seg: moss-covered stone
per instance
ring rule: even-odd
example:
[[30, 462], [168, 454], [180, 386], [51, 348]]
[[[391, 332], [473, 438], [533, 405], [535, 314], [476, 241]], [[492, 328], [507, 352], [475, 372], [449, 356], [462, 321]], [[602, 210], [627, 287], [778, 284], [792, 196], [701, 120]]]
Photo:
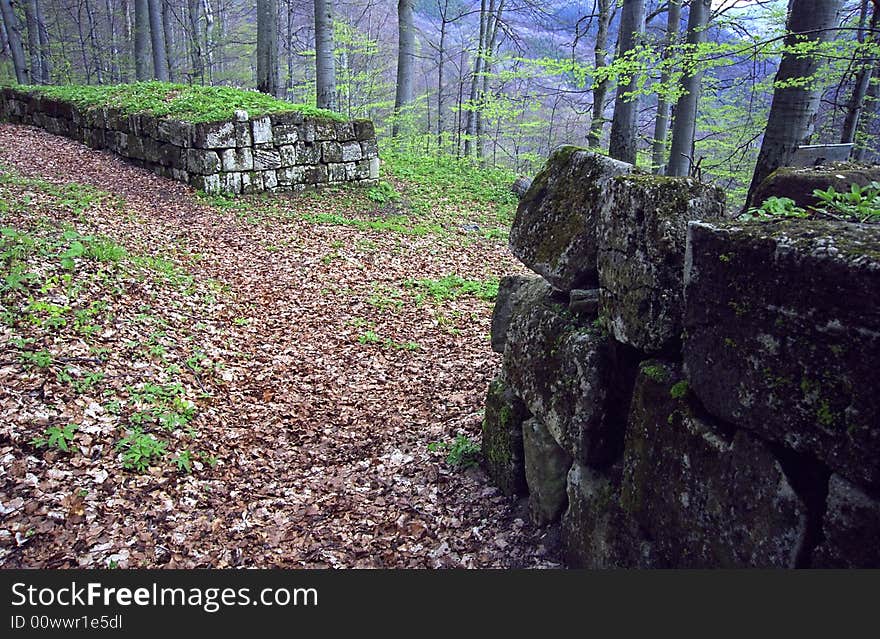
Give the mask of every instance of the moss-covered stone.
[[575, 462], [568, 473], [567, 482], [568, 507], [562, 519], [561, 535], [565, 559], [568, 565], [576, 568], [599, 569], [628, 568], [649, 568], [655, 564], [653, 544], [642, 536], [637, 523], [619, 504], [620, 492], [621, 465], [617, 464], [604, 473]]
[[506, 385], [501, 375], [490, 383], [485, 402], [485, 415], [482, 432], [482, 452], [485, 469], [495, 485], [506, 495], [522, 495], [527, 494], [524, 463], [522, 424], [530, 416], [522, 401], [518, 399]]
[[777, 169], [760, 184], [754, 193], [750, 205], [759, 206], [770, 197], [790, 198], [797, 206], [804, 208], [821, 204], [813, 194], [814, 190], [827, 190], [830, 186], [839, 192], [848, 192], [853, 184], [865, 187], [872, 182], [880, 182], [880, 166], [852, 164], [847, 163], [825, 167], [815, 167], [801, 168], [785, 167]]
[[829, 482], [826, 512], [824, 516], [822, 529], [824, 540], [813, 552], [812, 567], [829, 568], [880, 568], [880, 501], [838, 475], [832, 475]]
[[[687, 261], [684, 358], [692, 390], [712, 414], [801, 452], [810, 454], [853, 482], [880, 487], [880, 395], [877, 391], [877, 364], [880, 360], [880, 226], [838, 222], [783, 220], [779, 221], [690, 225]], [[732, 255], [730, 262], [719, 261], [718, 255]]]
[[566, 478], [572, 463], [572, 457], [559, 446], [546, 427], [538, 419], [532, 418], [522, 424], [526, 482], [528, 486], [530, 515], [534, 523], [540, 526], [555, 522], [565, 509], [567, 503]]
[[652, 540], [657, 564], [666, 567], [793, 567], [804, 542], [806, 527], [806, 508], [794, 491], [780, 465], [765, 445], [746, 431], [727, 433], [697, 414], [687, 398], [674, 398], [671, 391], [682, 378], [681, 366], [657, 361], [651, 365], [666, 370], [663, 381], [643, 373], [637, 378], [626, 435], [621, 504]]
[[614, 379], [610, 340], [589, 324], [585, 327], [578, 317], [569, 311], [566, 303], [548, 295], [519, 308], [512, 319], [507, 334], [504, 362], [507, 381], [515, 393], [522, 398], [530, 412], [542, 422], [563, 449], [583, 463], [601, 465], [610, 461], [619, 451], [622, 440], [622, 425], [610, 418], [608, 410], [609, 388]]
[[558, 290], [567, 291], [596, 281], [596, 263], [597, 247], [596, 228], [600, 209], [604, 202], [604, 191], [610, 179], [633, 170], [633, 166], [572, 146], [563, 146], [554, 151], [521, 200], [510, 232], [510, 246], [512, 251], [525, 265], [544, 277]]
[[503, 276], [500, 280], [491, 322], [491, 346], [494, 351], [500, 353], [504, 352], [509, 324], [517, 306], [522, 303], [528, 304], [530, 300], [548, 295], [550, 291], [550, 287], [542, 278], [522, 276]]
[[674, 348], [680, 337], [682, 311], [683, 271], [688, 221], [694, 220], [719, 220], [725, 215], [725, 196], [721, 190], [686, 178], [673, 178], [639, 174], [617, 176], [609, 182], [606, 192], [607, 203], [600, 208], [598, 228], [599, 247], [597, 258], [601, 297], [601, 313], [617, 340], [646, 352], [657, 353]]

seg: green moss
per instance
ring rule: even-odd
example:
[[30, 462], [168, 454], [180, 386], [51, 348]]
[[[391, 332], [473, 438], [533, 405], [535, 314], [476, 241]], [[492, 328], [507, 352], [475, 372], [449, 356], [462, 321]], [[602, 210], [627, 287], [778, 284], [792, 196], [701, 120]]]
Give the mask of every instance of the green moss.
[[729, 348], [734, 349], [737, 347], [736, 341], [730, 338], [725, 338], [724, 341], [724, 345]]
[[130, 84], [96, 86], [76, 85], [46, 86], [20, 86], [15, 89], [70, 103], [82, 109], [97, 108], [117, 108], [125, 114], [148, 114], [160, 118], [180, 120], [194, 123], [224, 121], [232, 119], [236, 110], [245, 109], [251, 117], [277, 113], [291, 112], [338, 121], [347, 120], [342, 115], [308, 105], [290, 103], [256, 91], [243, 90], [225, 86], [210, 86], [188, 85], [159, 82], [142, 82]]
[[829, 404], [826, 400], [822, 400], [816, 416], [819, 422], [822, 426], [831, 426], [835, 420]]
[[681, 399], [686, 396], [689, 391], [689, 385], [686, 380], [682, 380], [674, 384], [670, 389], [670, 396], [674, 399]]
[[641, 368], [641, 372], [647, 377], [653, 381], [659, 383], [665, 382], [668, 377], [668, 371], [663, 366], [657, 365], [643, 365]]

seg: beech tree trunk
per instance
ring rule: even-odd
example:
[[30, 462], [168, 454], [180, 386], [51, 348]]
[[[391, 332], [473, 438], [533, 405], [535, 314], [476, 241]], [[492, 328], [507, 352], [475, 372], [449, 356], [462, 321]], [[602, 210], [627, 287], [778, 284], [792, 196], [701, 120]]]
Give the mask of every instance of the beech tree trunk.
[[[692, 56], [686, 59], [685, 73], [682, 79], [682, 94], [676, 106], [670, 155], [666, 174], [672, 176], [689, 176], [696, 160], [693, 152], [698, 102], [700, 97], [703, 73], [694, 68], [696, 61]], [[695, 55], [698, 48], [706, 39], [706, 30], [710, 16], [711, 0], [691, 0], [687, 32], [688, 55]]]
[[278, 69], [278, 9], [277, 0], [257, 0], [257, 90], [275, 96], [279, 96]]
[[[594, 65], [597, 72], [607, 65], [607, 52], [609, 29], [613, 14], [613, 10], [615, 5], [614, 0], [597, 0], [598, 16], [598, 26], [594, 50]], [[588, 147], [595, 148], [600, 146], [605, 123], [604, 108], [609, 85], [609, 78], [601, 77], [596, 83], [593, 93], [592, 115], [590, 130], [587, 137]]]
[[134, 0], [135, 23], [134, 28], [134, 42], [135, 74], [137, 81], [145, 81], [150, 79], [150, 39], [149, 6], [148, 0]]
[[397, 77], [394, 116], [392, 127], [392, 136], [397, 137], [400, 130], [399, 120], [404, 107], [412, 101], [413, 87], [413, 72], [416, 46], [414, 22], [414, 0], [398, 0], [398, 20], [399, 42], [397, 65]]
[[[811, 78], [818, 71], [821, 60], [815, 55], [800, 55], [790, 50], [785, 50], [775, 80], [775, 89], [766, 130], [748, 194], [747, 206], [758, 204], [751, 202], [755, 189], [776, 169], [788, 164], [798, 147], [806, 141], [812, 133], [821, 95], [817, 82], [791, 83], [794, 79]], [[805, 42], [825, 42], [831, 38], [841, 0], [791, 0], [787, 24], [788, 35], [785, 40], [785, 45], [790, 48]]]
[[[852, 95], [847, 107], [847, 111], [842, 130], [841, 143], [854, 143], [862, 111], [868, 91], [876, 60], [872, 57], [864, 62], [858, 73]], [[880, 4], [874, 4], [870, 27], [864, 37], [864, 42], [877, 42], [877, 32], [880, 27]]]
[[[658, 98], [657, 114], [655, 121], [654, 138], [652, 156], [652, 170], [656, 173], [661, 173], [665, 164], [666, 154], [666, 145], [668, 133], [670, 112], [670, 105], [665, 92], [665, 87], [670, 81], [670, 70], [665, 65], [660, 76], [661, 92]], [[665, 44], [663, 56], [664, 63], [668, 61], [672, 54], [673, 48], [678, 40], [681, 15], [681, 0], [669, 0]]]
[[336, 110], [336, 87], [333, 24], [333, 5], [332, 0], [314, 0], [316, 59], [316, 95], [318, 108]]
[[162, 81], [168, 81], [169, 77], [166, 46], [164, 30], [162, 21], [161, 4], [161, 0], [148, 0], [148, 4], [150, 31], [152, 50], [152, 56], [155, 79]]
[[[609, 154], [613, 158], [635, 165], [637, 160], [637, 134], [638, 98], [629, 94], [636, 90], [636, 75], [633, 71], [625, 83], [619, 81], [615, 101], [615, 105], [610, 137]], [[641, 43], [645, 27], [645, 0], [624, 0], [621, 13], [618, 59], [623, 59], [631, 55]]]
[[16, 76], [16, 81], [21, 84], [28, 84], [30, 80], [23, 46], [21, 38], [21, 32], [19, 22], [17, 17], [13, 10], [10, 0], [0, 0], [0, 9], [5, 27], [10, 52], [13, 62], [14, 71]]

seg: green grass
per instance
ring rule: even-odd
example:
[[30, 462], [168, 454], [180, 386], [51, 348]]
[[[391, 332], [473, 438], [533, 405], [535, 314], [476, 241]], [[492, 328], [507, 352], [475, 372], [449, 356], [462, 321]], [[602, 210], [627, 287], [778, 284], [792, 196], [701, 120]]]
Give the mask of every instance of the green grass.
[[454, 299], [467, 295], [487, 301], [494, 301], [498, 293], [499, 280], [492, 278], [484, 280], [468, 280], [457, 275], [452, 274], [439, 279], [406, 280], [404, 287], [415, 289], [418, 304], [429, 297], [435, 301], [442, 301]]
[[82, 85], [38, 86], [27, 85], [15, 87], [20, 90], [71, 103], [80, 108], [116, 108], [127, 114], [148, 114], [161, 118], [175, 119], [195, 123], [223, 121], [232, 119], [236, 110], [244, 109], [253, 117], [274, 113], [293, 112], [340, 121], [347, 120], [343, 115], [308, 105], [290, 103], [256, 91], [239, 89], [225, 86], [208, 86], [188, 85], [159, 82], [140, 82], [131, 84], [95, 86]]

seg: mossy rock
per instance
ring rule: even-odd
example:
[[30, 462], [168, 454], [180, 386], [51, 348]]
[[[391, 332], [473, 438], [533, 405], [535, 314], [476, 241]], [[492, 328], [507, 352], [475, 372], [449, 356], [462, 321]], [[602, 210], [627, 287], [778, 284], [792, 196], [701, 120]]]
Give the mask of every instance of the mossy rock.
[[853, 184], [863, 187], [873, 182], [880, 182], [880, 165], [864, 165], [852, 163], [845, 163], [828, 166], [801, 168], [785, 167], [777, 169], [760, 184], [753, 194], [750, 206], [759, 206], [770, 197], [788, 198], [794, 201], [797, 206], [805, 209], [821, 203], [813, 194], [814, 190], [827, 190], [830, 186], [839, 192], [848, 192]]
[[485, 468], [495, 485], [506, 495], [526, 495], [527, 491], [524, 465], [522, 423], [530, 417], [525, 406], [506, 385], [501, 375], [490, 383], [485, 402], [485, 415], [482, 432], [482, 454]]

